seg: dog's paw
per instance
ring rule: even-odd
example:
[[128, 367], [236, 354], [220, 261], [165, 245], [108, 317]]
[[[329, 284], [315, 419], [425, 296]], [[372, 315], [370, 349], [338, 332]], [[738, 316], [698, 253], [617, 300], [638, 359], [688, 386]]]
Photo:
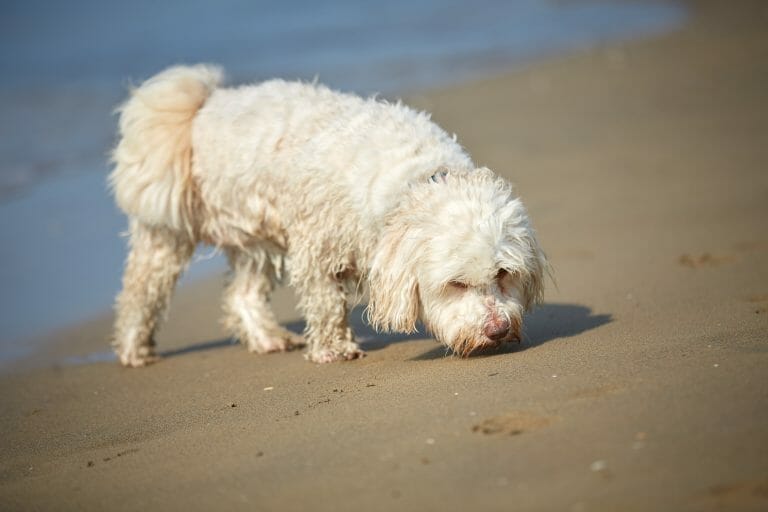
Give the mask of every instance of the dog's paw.
[[365, 357], [366, 353], [355, 344], [351, 344], [340, 351], [334, 348], [326, 347], [320, 348], [307, 353], [305, 357], [310, 361], [321, 364], [339, 361], [352, 360]]
[[262, 354], [267, 353], [288, 351], [303, 347], [307, 344], [303, 337], [286, 329], [281, 329], [266, 336], [247, 340], [247, 347], [250, 352]]
[[144, 346], [133, 349], [118, 350], [117, 354], [120, 362], [123, 366], [133, 368], [146, 366], [156, 362], [161, 358], [154, 352], [153, 347], [148, 347]]

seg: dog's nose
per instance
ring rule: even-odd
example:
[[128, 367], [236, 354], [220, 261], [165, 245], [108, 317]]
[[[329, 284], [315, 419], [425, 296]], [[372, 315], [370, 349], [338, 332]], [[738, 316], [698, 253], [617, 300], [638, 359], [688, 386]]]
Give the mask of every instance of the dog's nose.
[[484, 325], [484, 335], [494, 341], [499, 341], [506, 337], [509, 332], [510, 326], [510, 322], [505, 318], [494, 318]]

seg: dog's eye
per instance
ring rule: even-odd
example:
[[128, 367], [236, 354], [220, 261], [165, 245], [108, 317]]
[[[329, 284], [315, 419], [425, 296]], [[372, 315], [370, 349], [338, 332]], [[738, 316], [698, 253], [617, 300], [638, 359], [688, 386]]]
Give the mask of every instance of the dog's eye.
[[460, 281], [454, 280], [450, 281], [449, 281], [448, 285], [453, 288], [458, 289], [464, 289], [468, 288], [469, 284]]
[[509, 290], [509, 282], [505, 282], [505, 278], [511, 274], [507, 270], [503, 269], [499, 269], [495, 276], [495, 280], [502, 294], [507, 294]]

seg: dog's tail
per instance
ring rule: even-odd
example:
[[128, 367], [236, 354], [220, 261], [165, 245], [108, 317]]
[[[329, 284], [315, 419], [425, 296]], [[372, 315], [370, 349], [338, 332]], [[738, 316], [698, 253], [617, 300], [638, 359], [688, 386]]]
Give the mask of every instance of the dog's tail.
[[220, 68], [205, 65], [172, 67], [156, 75], [131, 91], [129, 99], [118, 108], [120, 140], [112, 155], [112, 160], [115, 165], [109, 179], [117, 204], [130, 216], [150, 225], [157, 225], [185, 231], [194, 236], [195, 230], [193, 210], [198, 206], [199, 198], [191, 176], [192, 156], [191, 134], [193, 118], [223, 78]]

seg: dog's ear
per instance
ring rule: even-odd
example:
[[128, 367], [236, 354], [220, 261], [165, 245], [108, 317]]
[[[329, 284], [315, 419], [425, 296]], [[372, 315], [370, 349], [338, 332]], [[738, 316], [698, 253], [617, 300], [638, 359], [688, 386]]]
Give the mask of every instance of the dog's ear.
[[388, 331], [415, 332], [420, 308], [418, 285], [414, 268], [415, 253], [417, 245], [414, 239], [408, 237], [406, 228], [395, 229], [390, 227], [386, 231], [375, 252], [368, 279], [370, 300], [367, 309], [367, 319], [376, 330]]
[[529, 254], [526, 274], [524, 275], [523, 284], [523, 293], [525, 304], [525, 310], [530, 311], [535, 305], [540, 304], [543, 300], [545, 272], [552, 276], [550, 267], [545, 254], [539, 245], [533, 233], [526, 241], [529, 248]]

